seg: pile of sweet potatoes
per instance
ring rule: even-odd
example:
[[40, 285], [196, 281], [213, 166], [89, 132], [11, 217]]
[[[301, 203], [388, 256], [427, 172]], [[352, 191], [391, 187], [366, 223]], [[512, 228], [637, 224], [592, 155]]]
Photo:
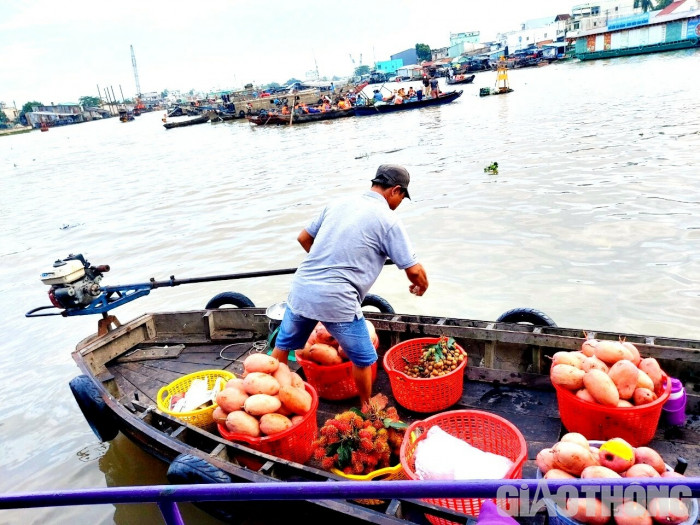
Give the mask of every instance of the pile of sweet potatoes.
[[285, 431], [301, 421], [304, 415], [311, 409], [312, 397], [306, 390], [303, 380], [299, 375], [291, 371], [287, 365], [266, 354], [250, 354], [244, 361], [244, 377], [231, 379], [216, 397], [218, 407], [214, 410], [213, 417], [216, 422], [224, 425], [228, 431], [252, 437], [269, 436]]
[[[614, 438], [593, 447], [581, 433], [567, 433], [552, 447], [541, 450], [536, 457], [537, 466], [545, 479], [643, 478], [674, 477], [685, 477], [667, 467], [659, 453], [649, 447], [633, 447], [622, 438]], [[636, 490], [636, 501], [611, 492], [611, 498], [590, 498], [570, 497], [558, 502], [567, 515], [580, 522], [595, 525], [603, 525], [612, 518], [617, 525], [650, 525], [654, 522], [662, 524], [679, 524], [689, 519], [689, 501], [671, 497], [663, 497], [658, 493], [642, 498]]]
[[[328, 331], [323, 324], [319, 322], [310, 336], [305, 346], [302, 350], [297, 351], [297, 356], [304, 360], [313, 362], [320, 365], [329, 366], [341, 364], [348, 361], [348, 357], [340, 346], [338, 342]], [[373, 325], [369, 320], [365, 319], [371, 341], [376, 349], [379, 345], [379, 340]]]
[[588, 339], [582, 343], [581, 351], [561, 351], [553, 354], [550, 375], [551, 383], [575, 392], [576, 396], [588, 402], [597, 403], [610, 407], [628, 407], [644, 405], [653, 402], [662, 394], [667, 377], [654, 358], [642, 358], [634, 345], [628, 342]]

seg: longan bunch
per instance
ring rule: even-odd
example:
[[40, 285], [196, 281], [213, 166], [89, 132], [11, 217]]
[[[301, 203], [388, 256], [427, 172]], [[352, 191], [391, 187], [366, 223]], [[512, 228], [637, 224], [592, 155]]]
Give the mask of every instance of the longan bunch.
[[425, 347], [421, 356], [417, 363], [410, 363], [406, 358], [406, 364], [404, 367], [404, 373], [413, 378], [427, 378], [436, 377], [450, 373], [456, 369], [462, 362], [466, 358], [466, 354], [458, 347], [453, 339], [442, 336], [437, 343], [429, 345]]

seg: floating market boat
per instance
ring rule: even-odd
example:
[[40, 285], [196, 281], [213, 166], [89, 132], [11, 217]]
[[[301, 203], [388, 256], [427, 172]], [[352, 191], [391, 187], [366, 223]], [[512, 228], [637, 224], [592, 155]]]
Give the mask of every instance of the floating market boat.
[[[80, 254], [55, 263], [53, 271], [42, 274], [42, 280], [51, 287], [52, 305], [33, 309], [26, 316], [102, 314], [97, 333], [79, 342], [72, 356], [81, 372], [69, 385], [85, 417], [100, 441], [111, 441], [120, 431], [143, 449], [169, 464], [168, 477], [171, 483], [238, 483], [313, 482], [350, 483], [344, 476], [320, 469], [314, 458], [297, 462], [295, 452], [309, 443], [292, 440], [285, 451], [293, 458], [288, 460], [248, 442], [227, 440], [218, 427], [200, 426], [196, 420], [176, 416], [162, 408], [163, 391], [187, 376], [217, 369], [241, 376], [245, 357], [270, 350], [279, 320], [278, 308], [257, 308], [246, 295], [226, 291], [212, 298], [203, 309], [145, 314], [122, 325], [108, 310], [149, 293], [151, 289], [191, 283], [291, 274], [295, 268], [178, 280], [156, 281], [135, 285], [103, 287], [98, 285], [108, 266], [91, 266]], [[579, 350], [586, 338], [632, 342], [643, 356], [656, 358], [665, 372], [685, 383], [690, 421], [683, 426], [666, 428], [662, 421], [649, 444], [666, 458], [689, 457], [687, 476], [700, 476], [700, 447], [698, 415], [700, 411], [700, 341], [559, 327], [546, 314], [530, 308], [509, 310], [494, 321], [395, 313], [387, 301], [371, 294], [364, 302], [365, 316], [377, 330], [380, 363], [396, 345], [420, 338], [452, 337], [468, 354], [463, 387], [448, 410], [475, 410], [495, 415], [518, 429], [527, 444], [522, 457], [522, 478], [536, 478], [535, 454], [557, 442], [563, 431], [557, 399], [548, 374], [554, 352]], [[201, 508], [223, 519], [263, 518], [271, 523], [293, 516], [318, 522], [332, 519], [334, 523], [423, 524], [426, 517], [465, 521], [466, 517], [459, 509], [410, 498], [370, 501], [346, 499], [306, 499], [273, 506], [251, 497], [251, 501], [200, 502]], [[390, 373], [379, 366], [373, 391], [386, 394], [405, 423], [422, 421], [432, 414], [408, 409], [398, 403]], [[321, 397], [317, 402], [314, 424], [320, 428], [327, 419], [357, 405], [357, 398], [328, 400]], [[292, 360], [289, 366], [311, 382], [305, 368]], [[520, 519], [524, 523], [542, 523], [542, 515]], [[60, 313], [39, 313], [60, 308]]]
[[167, 122], [162, 125], [167, 129], [189, 126], [209, 122], [211, 116], [209, 112], [190, 119], [172, 122]]
[[322, 121], [350, 117], [355, 115], [355, 107], [348, 109], [337, 109], [312, 113], [296, 114], [292, 116], [279, 113], [271, 113], [261, 112], [260, 114], [246, 117], [250, 123], [258, 125], [290, 125], [305, 123]]
[[458, 74], [453, 76], [448, 76], [446, 82], [448, 85], [461, 84], [467, 84], [472, 83], [475, 77], [475, 74], [469, 75]]
[[462, 95], [463, 91], [459, 90], [446, 93], [442, 93], [436, 98], [422, 98], [421, 100], [407, 101], [405, 98], [402, 104], [386, 103], [355, 107], [355, 115], [362, 116], [373, 115], [398, 111], [402, 111], [419, 108], [447, 104], [454, 101]]

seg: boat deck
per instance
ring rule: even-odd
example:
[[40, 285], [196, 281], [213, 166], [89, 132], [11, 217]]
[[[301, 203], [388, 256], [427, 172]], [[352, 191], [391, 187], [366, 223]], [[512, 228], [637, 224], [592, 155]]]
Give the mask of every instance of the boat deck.
[[[157, 405], [156, 399], [159, 389], [184, 375], [207, 369], [225, 369], [237, 375], [243, 372], [242, 361], [249, 353], [264, 350], [265, 340], [255, 340], [249, 331], [248, 341], [222, 343], [182, 342], [145, 341], [134, 350], [106, 363], [107, 374], [113, 377], [120, 390], [120, 402], [127, 405], [135, 398], [143, 405]], [[476, 409], [498, 414], [513, 423], [522, 432], [528, 445], [528, 460], [524, 466], [523, 477], [534, 478], [536, 473], [535, 456], [541, 449], [553, 445], [563, 432], [558, 412], [555, 392], [547, 389], [528, 388], [522, 385], [505, 385], [497, 381], [487, 382], [473, 380], [480, 376], [478, 368], [468, 369], [461, 400], [448, 410], [465, 409]], [[665, 428], [662, 422], [650, 446], [658, 450], [669, 464], [674, 465], [678, 456], [689, 460], [686, 476], [700, 476], [700, 417], [691, 414], [684, 428]], [[381, 366], [381, 355], [387, 348], [380, 347], [380, 361], [373, 393], [384, 392], [403, 420], [410, 423], [433, 415], [407, 411], [393, 400], [388, 376]], [[344, 401], [319, 401], [317, 420], [319, 427], [329, 418], [358, 404], [355, 398]], [[298, 363], [290, 360], [290, 367], [294, 370], [298, 368]]]

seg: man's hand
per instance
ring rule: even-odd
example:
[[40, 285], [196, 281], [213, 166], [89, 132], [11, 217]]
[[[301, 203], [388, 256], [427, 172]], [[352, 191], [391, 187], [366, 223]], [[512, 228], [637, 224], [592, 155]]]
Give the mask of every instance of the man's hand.
[[425, 292], [427, 290], [418, 285], [410, 285], [409, 288], [410, 293], [411, 293], [417, 296], [422, 296]]

